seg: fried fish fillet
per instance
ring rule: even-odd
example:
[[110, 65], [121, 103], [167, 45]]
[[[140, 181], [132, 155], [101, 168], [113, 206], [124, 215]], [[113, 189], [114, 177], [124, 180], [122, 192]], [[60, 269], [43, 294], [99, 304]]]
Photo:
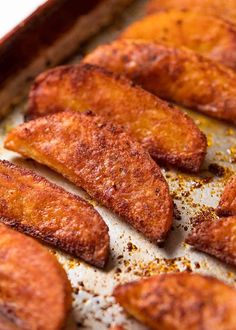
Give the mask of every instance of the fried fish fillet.
[[60, 173], [76, 185], [82, 188], [94, 198], [124, 218], [135, 228], [151, 240], [159, 242], [163, 241], [170, 228], [172, 223], [173, 207], [167, 184], [159, 168], [146, 151], [120, 127], [108, 122], [102, 118], [91, 113], [81, 113], [69, 111], [65, 111], [36, 119], [21, 125], [11, 131], [6, 138], [5, 147], [46, 165]]
[[150, 0], [147, 5], [147, 12], [152, 13], [160, 11], [175, 9], [184, 10], [192, 10], [197, 11], [200, 15], [204, 14], [217, 16], [222, 18], [227, 21], [235, 25], [236, 25], [236, 4], [235, 0]]
[[232, 216], [230, 215], [236, 216], [236, 176], [234, 176], [229, 182], [226, 186], [222, 195], [221, 198], [217, 211], [218, 215], [223, 216]]
[[236, 69], [236, 30], [232, 25], [217, 17], [202, 13], [199, 16], [199, 13], [194, 11], [188, 11], [172, 10], [167, 12], [162, 12], [147, 16], [133, 23], [121, 34], [121, 38], [130, 39], [142, 39], [159, 43], [178, 48], [183, 46], [193, 50], [194, 51], [211, 59], [219, 62], [233, 69]]
[[127, 312], [152, 329], [157, 330], [201, 330], [205, 329], [224, 330], [235, 330], [236, 322], [235, 307], [236, 309], [236, 290], [226, 285], [222, 282], [212, 277], [202, 276], [197, 274], [185, 273], [175, 273], [171, 274], [165, 274], [151, 277], [116, 287], [114, 291], [114, 295], [117, 301]]
[[110, 44], [100, 46], [85, 58], [85, 62], [102, 66], [114, 72], [124, 74], [136, 83], [140, 84], [145, 89], [162, 98], [199, 111], [216, 118], [223, 119], [236, 124], [236, 85], [235, 87], [236, 76], [235, 72], [190, 50], [183, 48], [179, 49], [171, 48], [161, 45], [144, 41], [119, 40]]
[[30, 119], [69, 108], [71, 110], [83, 112], [86, 109], [91, 109], [108, 120], [112, 120], [126, 127], [129, 131], [149, 152], [154, 159], [160, 161], [171, 164], [183, 169], [194, 172], [198, 172], [202, 163], [206, 152], [206, 138], [189, 117], [176, 107], [172, 106], [135, 85], [125, 78], [114, 75], [101, 68], [87, 64], [60, 67], [41, 74], [35, 82], [31, 90], [28, 117]]
[[67, 315], [71, 307], [72, 300], [71, 293], [71, 286], [63, 269], [54, 256], [36, 241], [13, 230], [3, 224], [0, 224], [0, 324], [0, 330], [61, 330], [65, 323]]
[[186, 242], [194, 247], [199, 250], [207, 253], [214, 256], [227, 263], [236, 266], [236, 216], [232, 217], [222, 218], [217, 220], [207, 219], [200, 219], [194, 224], [193, 229], [189, 236], [187, 237]]
[[0, 161], [0, 221], [15, 228], [20, 231], [35, 237], [76, 257], [79, 257], [92, 264], [101, 267], [105, 265], [109, 255], [109, 240], [108, 229], [104, 221], [92, 206], [77, 196], [67, 192], [63, 189], [30, 171], [5, 161]]

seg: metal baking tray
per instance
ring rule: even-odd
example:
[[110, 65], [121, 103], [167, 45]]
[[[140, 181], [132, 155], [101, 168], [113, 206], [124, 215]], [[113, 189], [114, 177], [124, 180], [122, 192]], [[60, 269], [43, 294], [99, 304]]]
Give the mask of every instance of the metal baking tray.
[[[10, 0], [0, 5], [1, 20], [0, 39], [0, 118], [7, 114], [10, 108], [19, 103], [26, 94], [29, 86], [32, 82], [34, 76], [47, 68], [57, 65], [76, 52], [78, 46], [93, 36], [105, 26], [112, 22], [114, 17], [126, 8], [133, 0], [88, 0], [84, 1], [72, 0], [35, 0], [31, 1], [27, 0], [22, 1], [20, 11], [12, 11], [12, 2], [16, 0]], [[12, 18], [5, 21], [4, 16]]]
[[[175, 216], [173, 228], [164, 246], [159, 247], [151, 243], [111, 212], [94, 201], [84, 192], [78, 189], [60, 176], [46, 168], [34, 162], [18, 157], [15, 153], [7, 151], [3, 148], [3, 140], [7, 132], [13, 127], [23, 121], [23, 117], [26, 107], [26, 103], [16, 106], [13, 112], [1, 123], [0, 128], [1, 148], [0, 146], [1, 159], [7, 159], [16, 163], [32, 169], [68, 190], [83, 197], [94, 205], [109, 227], [111, 242], [111, 257], [107, 267], [103, 272], [81, 261], [70, 257], [57, 251], [52, 250], [66, 270], [73, 287], [73, 311], [67, 326], [66, 330], [79, 329], [91, 329], [98, 330], [109, 329], [110, 325], [123, 324], [127, 330], [131, 329], [140, 330], [146, 328], [127, 316], [115, 302], [111, 294], [115, 285], [146, 276], [167, 272], [178, 272], [186, 270], [214, 276], [235, 286], [236, 278], [235, 269], [206, 254], [198, 252], [184, 243], [185, 236], [191, 228], [191, 219], [197, 216], [200, 212], [210, 210], [218, 204], [219, 198], [227, 181], [236, 169], [236, 129], [231, 126], [197, 113], [185, 109], [207, 136], [208, 140], [208, 152], [202, 169], [199, 175], [190, 175], [177, 171], [172, 168], [162, 168], [163, 173], [168, 181], [175, 205]], [[101, 43], [107, 42], [115, 38], [124, 27], [144, 13], [145, 0], [137, 0], [122, 14], [120, 18], [114, 21], [112, 26], [108, 27], [82, 47], [69, 63], [78, 63], [83, 56]]]

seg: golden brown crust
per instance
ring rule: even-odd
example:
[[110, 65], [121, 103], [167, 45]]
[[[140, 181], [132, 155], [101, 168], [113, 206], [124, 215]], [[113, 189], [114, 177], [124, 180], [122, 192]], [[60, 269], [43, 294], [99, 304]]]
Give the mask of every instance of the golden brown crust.
[[162, 241], [170, 229], [172, 222], [173, 207], [167, 184], [161, 173], [160, 169], [140, 145], [118, 126], [105, 122], [101, 117], [88, 113], [82, 113], [67, 111], [40, 118], [21, 125], [11, 131], [5, 142], [5, 146], [9, 149], [20, 153], [24, 156], [32, 158], [50, 167], [63, 175], [78, 186], [83, 188], [94, 198], [123, 217], [134, 227], [153, 241]]
[[157, 330], [200, 330], [204, 329], [225, 330], [234, 330], [236, 322], [235, 310], [236, 306], [236, 291], [215, 278], [203, 276], [197, 274], [183, 273], [178, 273], [174, 274], [165, 274], [115, 287], [114, 294], [117, 301], [127, 312], [152, 329]]
[[187, 237], [186, 242], [194, 247], [199, 250], [207, 253], [214, 256], [227, 263], [236, 266], [236, 217], [229, 217], [227, 218], [222, 218], [218, 220], [208, 219], [200, 219], [194, 224], [193, 229], [189, 236]]
[[220, 216], [236, 216], [236, 176], [234, 176], [227, 184], [221, 197], [221, 199], [217, 209], [217, 214]]
[[110, 330], [124, 330], [124, 327], [119, 325], [115, 326], [110, 327]]
[[125, 74], [129, 78], [151, 92], [163, 98], [204, 113], [216, 118], [223, 119], [236, 124], [236, 88], [235, 86], [236, 76], [235, 72], [215, 62], [201, 56], [188, 49], [177, 49], [168, 47], [145, 41], [118, 40], [109, 45], [104, 45], [99, 47], [93, 52], [85, 58], [85, 62], [102, 66], [114, 72]]
[[15, 231], [0, 223], [0, 327], [1, 330], [37, 329], [40, 330], [61, 330], [66, 320], [67, 315], [71, 307], [72, 300], [71, 293], [71, 286], [63, 269], [54, 256], [38, 243], [34, 240]]
[[235, 0], [150, 0], [147, 5], [147, 13], [153, 13], [159, 11], [174, 9], [185, 10], [192, 10], [196, 11], [201, 14], [214, 15], [220, 17], [229, 22], [235, 25], [236, 23], [236, 5]]
[[0, 221], [18, 230], [35, 237], [76, 257], [79, 257], [92, 264], [103, 268], [108, 259], [109, 253], [109, 240], [108, 229], [104, 221], [91, 205], [79, 197], [67, 192], [63, 189], [30, 171], [5, 161], [0, 161]]
[[138, 139], [155, 160], [171, 164], [188, 171], [197, 172], [200, 168], [206, 153], [206, 138], [189, 117], [176, 107], [172, 106], [140, 88], [125, 78], [112, 74], [101, 68], [87, 64], [76, 65], [61, 67], [51, 70], [40, 75], [36, 80], [31, 90], [30, 95], [29, 111], [27, 117], [31, 119], [48, 114], [68, 109], [82, 112], [86, 109], [91, 109], [108, 120], [112, 120], [119, 124], [124, 125], [134, 137]]
[[159, 43], [172, 47], [186, 47], [213, 60], [217, 61], [233, 69], [236, 69], [236, 30], [232, 25], [217, 17], [202, 13], [199, 16], [199, 13], [194, 11], [182, 11], [174, 9], [166, 12], [162, 12], [147, 16], [130, 25], [121, 35], [121, 38], [130, 39], [142, 39]]

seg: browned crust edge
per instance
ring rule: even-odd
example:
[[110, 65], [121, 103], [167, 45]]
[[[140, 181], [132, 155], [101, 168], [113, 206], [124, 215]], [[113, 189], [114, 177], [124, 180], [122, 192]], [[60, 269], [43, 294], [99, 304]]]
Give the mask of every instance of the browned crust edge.
[[[29, 97], [28, 110], [25, 116], [25, 121], [33, 120], [33, 119], [37, 118], [37, 104], [35, 96], [38, 86], [44, 82], [51, 75], [52, 71], [56, 73], [60, 76], [62, 76], [69, 71], [73, 70], [73, 68], [77, 69], [78, 66], [80, 67], [80, 76], [83, 77], [83, 74], [95, 69], [105, 75], [110, 77], [115, 80], [122, 82], [141, 91], [146, 91], [139, 85], [123, 76], [119, 74], [111, 72], [103, 67], [87, 63], [85, 63], [78, 65], [71, 65], [60, 66], [56, 69], [48, 70], [37, 77], [32, 85], [30, 90]], [[202, 149], [189, 157], [184, 159], [175, 155], [167, 154], [166, 155], [160, 154], [154, 149], [149, 151], [154, 160], [161, 163], [166, 164], [171, 164], [181, 169], [191, 173], [198, 173], [201, 167], [207, 153], [207, 139], [205, 135], [197, 126], [191, 118], [184, 112], [182, 112], [176, 105], [176, 110], [180, 115], [185, 117], [188, 121], [189, 125], [198, 133], [197, 136], [202, 146]], [[165, 101], [161, 100], [163, 102], [168, 106], [173, 106]], [[56, 107], [54, 112], [57, 112]], [[80, 78], [81, 80], [84, 78]]]
[[229, 255], [225, 250], [224, 246], [220, 242], [218, 247], [214, 246], [215, 247], [211, 247], [210, 242], [208, 242], [209, 228], [212, 224], [213, 221], [217, 222], [218, 221], [222, 221], [225, 219], [223, 218], [217, 220], [211, 219], [206, 219], [202, 218], [201, 220], [199, 219], [194, 223], [193, 228], [191, 232], [187, 237], [185, 240], [186, 243], [192, 246], [196, 249], [200, 251], [204, 252], [230, 265], [236, 266], [236, 259], [232, 256]]
[[[77, 258], [79, 257], [73, 247], [66, 245], [68, 244], [63, 244], [58, 240], [54, 237], [50, 236], [47, 232], [46, 236], [44, 232], [37, 231], [32, 227], [23, 225], [12, 218], [0, 217], [0, 222], [13, 228], [16, 230], [31, 236], [38, 239], [43, 243], [43, 242], [61, 250], [72, 255]], [[47, 185], [49, 185], [59, 192], [66, 194], [76, 199], [81, 203], [81, 202], [85, 204], [85, 202], [88, 207], [92, 208], [92, 206], [88, 203], [78, 196], [71, 193], [65, 190], [61, 187], [49, 181], [33, 172], [29, 170], [24, 168], [20, 168], [22, 175], [28, 175], [33, 176], [34, 180], [38, 182], [43, 182]], [[85, 261], [99, 268], [104, 268], [108, 262], [109, 256], [109, 241], [108, 246], [106, 257], [103, 262], [93, 258], [91, 261], [87, 260]], [[19, 167], [3, 159], [2, 163], [9, 167], [19, 171]], [[107, 234], [109, 229], [104, 221], [104, 224], [107, 229]], [[109, 234], [108, 237], [109, 239]]]

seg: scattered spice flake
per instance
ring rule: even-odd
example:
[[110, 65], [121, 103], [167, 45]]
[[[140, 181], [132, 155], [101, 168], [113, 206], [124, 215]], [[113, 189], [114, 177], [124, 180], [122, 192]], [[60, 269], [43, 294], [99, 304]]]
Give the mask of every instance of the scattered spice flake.
[[181, 200], [181, 195], [180, 197], [176, 191], [172, 192], [171, 195], [172, 199], [177, 200]]
[[223, 182], [227, 182], [231, 176], [235, 174], [235, 172], [231, 169], [227, 167], [225, 167], [224, 170], [224, 176], [221, 178], [219, 179], [223, 179]]
[[184, 191], [184, 193], [183, 191], [181, 195], [184, 197], [189, 197], [191, 192], [189, 191]]
[[77, 260], [73, 258], [69, 258], [71, 259], [67, 260], [67, 265], [68, 269], [72, 269], [79, 266], [80, 264], [81, 263]]
[[138, 250], [136, 249], [138, 249], [136, 245], [135, 246], [132, 242], [128, 242], [127, 244], [127, 248], [129, 252], [133, 252]]
[[129, 264], [127, 268], [124, 273], [131, 272], [136, 276], [141, 277], [146, 277], [162, 273], [179, 272], [185, 271], [189, 271], [191, 272], [196, 268], [187, 257], [183, 256], [184, 257], [179, 257], [170, 259], [162, 258], [157, 258], [147, 263], [141, 262], [136, 261], [138, 262], [127, 263]]
[[228, 149], [227, 148], [227, 152], [230, 156], [230, 162], [234, 164], [235, 162], [236, 164], [236, 147], [235, 145], [233, 146]]
[[161, 273], [179, 272], [184, 271], [192, 271], [191, 262], [188, 258], [184, 257], [177, 257], [179, 258], [167, 259], [160, 259], [158, 258], [153, 261], [152, 261], [147, 264], [140, 264], [141, 277], [142, 276], [150, 276]]
[[228, 128], [226, 131], [226, 136], [233, 136], [235, 134], [235, 130], [231, 128]]
[[225, 171], [224, 167], [221, 166], [215, 163], [213, 163], [209, 165], [208, 168], [209, 172], [210, 172], [218, 177], [223, 177], [225, 175]]
[[213, 181], [213, 177], [208, 177], [210, 176], [203, 178], [202, 181], [203, 184], [208, 184]]
[[196, 181], [192, 183], [191, 189], [197, 189], [201, 188], [203, 184], [201, 183], [203, 182], [198, 181], [197, 183]]
[[78, 287], [74, 287], [73, 289], [73, 293], [74, 295], [78, 295], [79, 293], [79, 288]]
[[128, 273], [130, 273], [132, 269], [130, 265], [126, 270], [125, 272]]
[[212, 134], [208, 134], [207, 137], [207, 146], [210, 147], [213, 145], [213, 139]]
[[195, 262], [195, 267], [196, 269], [200, 269], [201, 267], [200, 263], [199, 262]]
[[227, 162], [228, 160], [227, 154], [226, 156], [222, 151], [216, 151], [215, 155], [218, 161]]
[[120, 267], [116, 268], [115, 273], [118, 274], [119, 274], [123, 271], [119, 268]]
[[181, 221], [182, 220], [181, 213], [178, 209], [176, 204], [174, 202], [174, 219], [178, 221]]
[[218, 219], [218, 217], [216, 213], [214, 208], [205, 206], [196, 216], [190, 218], [190, 223], [192, 227], [193, 228], [199, 224], [201, 222], [205, 220], [203, 219], [208, 219], [214, 221]]
[[235, 278], [235, 274], [232, 272], [227, 272], [227, 277], [230, 279], [234, 279]]

